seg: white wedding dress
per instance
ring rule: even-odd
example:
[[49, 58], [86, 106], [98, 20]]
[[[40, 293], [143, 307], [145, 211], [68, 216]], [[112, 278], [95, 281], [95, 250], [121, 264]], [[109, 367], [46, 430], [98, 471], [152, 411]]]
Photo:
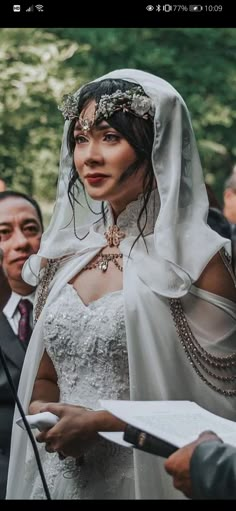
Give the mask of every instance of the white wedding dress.
[[[164, 283], [158, 261], [152, 271], [154, 238], [152, 234], [145, 237], [149, 252], [143, 254], [142, 240], [137, 241], [129, 258], [130, 247], [124, 239], [120, 245], [124, 257], [123, 290], [110, 293], [85, 306], [75, 289], [68, 282], [87, 264], [88, 260], [80, 261], [83, 256], [69, 262], [59, 271], [48, 301], [37, 323], [26, 356], [29, 364], [24, 366], [20, 397], [28, 396], [23, 405], [27, 411], [35, 375], [31, 368], [32, 361], [40, 357], [43, 342], [57, 372], [60, 391], [60, 401], [87, 406], [95, 409], [99, 407], [99, 399], [166, 400], [191, 400], [210, 411], [232, 420], [236, 419], [235, 361], [236, 305], [230, 300], [198, 288], [192, 285], [188, 293], [179, 298], [171, 300], [159, 294], [155, 286]], [[85, 456], [82, 461], [69, 458], [61, 462], [56, 454], [46, 453], [44, 444], [39, 444], [41, 458], [52, 499], [184, 499], [183, 494], [174, 489], [172, 479], [164, 470], [163, 459], [137, 450], [133, 454], [131, 450], [101, 439]], [[8, 488], [8, 498], [39, 499], [45, 498], [34, 455], [24, 432], [16, 427], [14, 431]], [[135, 239], [137, 235], [137, 210], [140, 206], [137, 200], [118, 216], [117, 225]], [[146, 227], [147, 233], [152, 232], [154, 214], [148, 216]], [[153, 211], [153, 201], [150, 201], [150, 211]]]
[[[129, 399], [129, 376], [124, 317], [123, 296], [123, 291], [112, 292], [85, 306], [72, 285], [66, 284], [57, 300], [48, 309], [44, 325], [44, 340], [46, 349], [56, 369], [60, 391], [60, 402], [84, 405], [96, 409], [100, 407], [98, 399]], [[133, 456], [131, 450], [102, 439], [81, 459], [68, 458], [63, 461], [59, 460], [58, 455], [45, 453], [43, 466], [52, 499], [133, 499], [134, 493]], [[29, 459], [27, 473], [32, 485], [31, 499], [45, 499], [40, 477], [32, 472]]]

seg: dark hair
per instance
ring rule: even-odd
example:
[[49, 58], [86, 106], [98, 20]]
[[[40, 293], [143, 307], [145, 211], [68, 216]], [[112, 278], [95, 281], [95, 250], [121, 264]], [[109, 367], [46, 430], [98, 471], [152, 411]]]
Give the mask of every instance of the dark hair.
[[[153, 188], [154, 178], [154, 174], [151, 159], [152, 150], [154, 135], [153, 119], [144, 119], [136, 116], [129, 112], [118, 111], [106, 120], [110, 126], [120, 132], [123, 136], [133, 148], [137, 157], [134, 163], [128, 167], [120, 178], [120, 182], [124, 181], [129, 177], [136, 173], [142, 164], [146, 163], [143, 179], [143, 184], [144, 202], [137, 219], [137, 223], [140, 233], [136, 241], [142, 234], [147, 221], [147, 203]], [[89, 101], [94, 100], [98, 103], [101, 98], [104, 94], [112, 94], [118, 90], [124, 91], [132, 89], [133, 87], [137, 88], [137, 84], [118, 79], [108, 79], [97, 82], [89, 83], [82, 88], [78, 99], [78, 116]], [[75, 191], [79, 192], [78, 182], [82, 186], [85, 194], [84, 187], [80, 180], [73, 161], [68, 188], [68, 195], [73, 211], [74, 211]], [[73, 132], [78, 118], [71, 120], [68, 132], [68, 137], [67, 141], [69, 153], [72, 157], [75, 146], [75, 142]], [[145, 211], [145, 224], [141, 227], [140, 222], [142, 215]], [[101, 211], [105, 223], [104, 205], [103, 202]]]
[[215, 231], [222, 236], [226, 238], [231, 239], [231, 229], [230, 224], [223, 214], [220, 210], [216, 208], [210, 207], [209, 209], [207, 221], [208, 225]]
[[42, 213], [40, 207], [36, 201], [36, 200], [29, 196], [23, 193], [15, 191], [8, 190], [6, 191], [0, 192], [0, 201], [9, 198], [21, 198], [26, 200], [30, 203], [32, 204], [36, 211], [43, 231], [44, 228], [43, 224], [43, 220]]
[[236, 165], [234, 165], [233, 170], [231, 174], [225, 182], [225, 186], [224, 187], [225, 189], [230, 188], [235, 191], [236, 191]]
[[209, 207], [211, 208], [215, 208], [221, 211], [221, 207], [219, 202], [214, 193], [213, 190], [209, 184], [205, 183], [208, 199], [209, 203]]

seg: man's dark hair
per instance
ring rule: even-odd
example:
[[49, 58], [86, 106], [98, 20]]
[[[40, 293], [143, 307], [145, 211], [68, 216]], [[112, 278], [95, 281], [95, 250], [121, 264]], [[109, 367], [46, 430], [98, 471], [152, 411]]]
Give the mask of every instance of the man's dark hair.
[[43, 219], [41, 210], [39, 205], [36, 201], [36, 200], [24, 193], [10, 190], [5, 191], [1, 192], [0, 193], [0, 201], [9, 198], [21, 198], [26, 200], [30, 203], [32, 204], [36, 211], [43, 231], [44, 228], [43, 223]]
[[208, 224], [212, 229], [225, 238], [231, 239], [231, 229], [230, 224], [223, 214], [219, 209], [210, 207], [209, 209], [207, 221]]
[[231, 174], [225, 182], [225, 186], [224, 187], [225, 189], [230, 188], [234, 191], [236, 191], [236, 165], [234, 165], [233, 170]]

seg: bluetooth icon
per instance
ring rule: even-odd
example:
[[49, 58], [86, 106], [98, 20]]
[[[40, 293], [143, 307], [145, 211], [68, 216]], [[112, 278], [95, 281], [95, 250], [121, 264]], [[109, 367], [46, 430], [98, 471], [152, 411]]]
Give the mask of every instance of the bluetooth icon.
[[157, 6], [156, 4], [156, 11], [160, 12], [162, 8], [162, 6], [158, 4]]

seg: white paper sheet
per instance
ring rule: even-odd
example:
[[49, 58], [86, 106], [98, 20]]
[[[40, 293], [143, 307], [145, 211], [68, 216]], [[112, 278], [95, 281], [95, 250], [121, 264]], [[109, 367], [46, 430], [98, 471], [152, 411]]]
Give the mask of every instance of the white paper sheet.
[[[204, 409], [195, 403], [190, 401], [138, 401], [100, 400], [101, 406], [108, 411], [125, 422], [134, 426], [161, 439], [180, 447], [194, 440], [202, 431], [207, 430], [213, 431], [221, 437], [223, 441], [236, 446], [236, 423], [216, 415]], [[120, 444], [123, 437], [123, 432], [118, 435], [113, 435], [104, 433], [103, 436]]]

